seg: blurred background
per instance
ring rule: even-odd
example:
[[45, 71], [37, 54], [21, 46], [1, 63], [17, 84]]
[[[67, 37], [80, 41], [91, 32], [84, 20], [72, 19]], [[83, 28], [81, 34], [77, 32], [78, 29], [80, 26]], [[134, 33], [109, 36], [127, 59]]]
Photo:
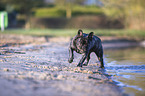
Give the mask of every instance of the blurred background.
[[[103, 43], [105, 62], [105, 69], [107, 73], [111, 74], [113, 81], [115, 81], [117, 85], [123, 87], [126, 93], [131, 94], [130, 96], [145, 96], [145, 61], [144, 59], [145, 55], [145, 0], [0, 0], [0, 29], [1, 27], [0, 36], [0, 55], [3, 56], [8, 53], [16, 53], [12, 51], [14, 50], [9, 49], [9, 46], [15, 46], [31, 44], [35, 44], [40, 46], [39, 50], [44, 50], [40, 48], [42, 43], [51, 42], [55, 42], [57, 46], [60, 46], [56, 42], [62, 43], [63, 47], [68, 46], [71, 38], [77, 34], [78, 29], [82, 29], [86, 33], [93, 31], [96, 35], [100, 37]], [[2, 58], [0, 62], [8, 62], [4, 59], [3, 61]], [[48, 57], [42, 55], [42, 58], [46, 58]], [[60, 52], [63, 51], [59, 49], [56, 51]], [[11, 63], [10, 66], [11, 69]]]
[[104, 29], [102, 28], [109, 29], [131, 29], [144, 30], [145, 28], [145, 0], [22, 0], [24, 1], [18, 0], [0, 0], [0, 11], [4, 11], [8, 12], [8, 28], [27, 28], [25, 29], [34, 28], [42, 28], [40, 29], [49, 28], [82, 28], [91, 29], [89, 28], [96, 29]]

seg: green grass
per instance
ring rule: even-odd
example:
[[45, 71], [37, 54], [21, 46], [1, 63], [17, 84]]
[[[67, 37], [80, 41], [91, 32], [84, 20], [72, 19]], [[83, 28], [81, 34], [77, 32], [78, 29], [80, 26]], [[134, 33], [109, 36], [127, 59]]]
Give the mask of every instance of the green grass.
[[[40, 18], [45, 17], [43, 18], [49, 17], [53, 17], [51, 18], [58, 17], [65, 17], [66, 15], [66, 10], [65, 6], [63, 7], [56, 6], [54, 7], [48, 8], [50, 7], [46, 8], [48, 7], [42, 8], [40, 8], [34, 9], [35, 15], [34, 13], [34, 17], [42, 17]], [[71, 8], [72, 12], [72, 16], [85, 15], [98, 15], [103, 14], [103, 12], [101, 8], [96, 7], [82, 6], [74, 6]]]
[[66, 14], [64, 9], [61, 9], [56, 7], [54, 8], [43, 8], [35, 9], [35, 17], [54, 17], [52, 18], [57, 17], [65, 17], [65, 13]]
[[[77, 30], [79, 29], [28, 29], [30, 30], [22, 29], [8, 29], [3, 32], [0, 31], [1, 34], [9, 34], [24, 35], [40, 36], [53, 36], [51, 37], [55, 36], [53, 37], [60, 36], [64, 36], [64, 37], [68, 36], [72, 37], [76, 35], [77, 34]], [[88, 33], [92, 31], [96, 34], [94, 35], [103, 36], [109, 36], [124, 37], [132, 39], [138, 39], [140, 40], [145, 39], [145, 30], [133, 30], [117, 29], [84, 29], [84, 31], [83, 29], [84, 33]]]

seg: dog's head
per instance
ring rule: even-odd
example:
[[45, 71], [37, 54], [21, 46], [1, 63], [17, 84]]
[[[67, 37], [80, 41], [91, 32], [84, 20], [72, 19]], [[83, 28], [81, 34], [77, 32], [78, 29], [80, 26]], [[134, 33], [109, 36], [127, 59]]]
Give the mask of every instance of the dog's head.
[[95, 33], [91, 32], [86, 36], [85, 37], [82, 30], [78, 30], [78, 32], [76, 42], [77, 51], [80, 53], [82, 53], [88, 50], [87, 49], [87, 48], [90, 42], [91, 40], [92, 42], [93, 34]]

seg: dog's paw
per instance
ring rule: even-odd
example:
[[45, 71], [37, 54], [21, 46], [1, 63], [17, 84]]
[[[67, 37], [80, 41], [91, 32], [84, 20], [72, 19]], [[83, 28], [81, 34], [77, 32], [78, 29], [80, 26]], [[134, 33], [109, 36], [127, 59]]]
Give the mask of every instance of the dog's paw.
[[73, 59], [69, 59], [68, 62], [71, 63], [73, 62]]
[[77, 67], [82, 67], [82, 64], [78, 64]]
[[104, 69], [104, 66], [103, 66], [98, 67]]
[[89, 64], [85, 63], [84, 62], [83, 66], [87, 66]]

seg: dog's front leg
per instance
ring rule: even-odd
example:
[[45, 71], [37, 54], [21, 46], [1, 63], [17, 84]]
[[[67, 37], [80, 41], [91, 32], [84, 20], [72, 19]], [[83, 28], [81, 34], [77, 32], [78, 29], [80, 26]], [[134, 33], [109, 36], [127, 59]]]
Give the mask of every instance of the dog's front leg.
[[69, 48], [69, 57], [68, 62], [71, 63], [72, 63], [74, 58], [73, 49], [71, 48]]
[[84, 54], [79, 63], [77, 66], [78, 67], [82, 67], [83, 63], [85, 60], [87, 56], [87, 54]]
[[87, 66], [89, 62], [90, 58], [90, 53], [89, 53], [86, 59], [87, 59], [87, 62], [84, 63], [83, 66]]

